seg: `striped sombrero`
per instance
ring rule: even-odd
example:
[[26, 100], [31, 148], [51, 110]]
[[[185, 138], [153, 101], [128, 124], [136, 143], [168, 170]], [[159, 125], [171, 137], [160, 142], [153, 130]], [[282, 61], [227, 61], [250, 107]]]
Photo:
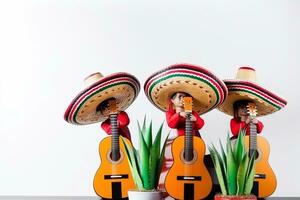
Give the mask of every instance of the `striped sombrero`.
[[140, 85], [138, 80], [132, 75], [127, 73], [117, 73], [104, 77], [100, 73], [96, 73], [89, 76], [85, 79], [86, 88], [77, 95], [70, 104], [64, 114], [64, 118], [67, 122], [78, 125], [85, 125], [103, 121], [109, 116], [103, 116], [101, 112], [96, 111], [97, 106], [104, 101], [111, 98], [115, 98], [118, 110], [123, 111], [134, 101], [138, 94], [140, 89]]
[[224, 101], [227, 95], [227, 89], [223, 81], [218, 78], [213, 74], [207, 70], [201, 67], [189, 64], [175, 64], [161, 70], [155, 73], [149, 77], [146, 81], [144, 85], [144, 89], [145, 93], [148, 98], [155, 106], [163, 111], [167, 110], [171, 96], [177, 92], [184, 92], [189, 94], [194, 98], [193, 106], [193, 110], [201, 114], [205, 113], [216, 107]]
[[223, 112], [232, 116], [234, 116], [233, 104], [240, 100], [247, 100], [251, 101], [255, 103], [257, 107], [257, 116], [264, 116], [275, 112], [283, 108], [287, 103], [287, 101], [271, 92], [258, 85], [256, 82], [256, 73], [254, 68], [248, 67], [240, 67], [237, 72], [236, 79], [230, 80], [224, 80], [225, 83], [228, 89], [228, 96], [224, 103], [220, 105], [218, 109]]

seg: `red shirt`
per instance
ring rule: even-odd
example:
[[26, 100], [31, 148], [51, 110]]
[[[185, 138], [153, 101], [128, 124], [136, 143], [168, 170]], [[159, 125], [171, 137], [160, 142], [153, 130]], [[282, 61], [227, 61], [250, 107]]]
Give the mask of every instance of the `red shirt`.
[[[130, 140], [131, 140], [130, 132], [127, 126], [130, 122], [130, 120], [126, 112], [122, 111], [118, 114], [117, 121], [118, 119], [118, 128], [119, 134], [125, 137]], [[108, 119], [103, 122], [102, 122], [101, 126], [104, 131], [109, 135], [111, 135], [111, 127], [110, 120], [108, 117]]]
[[[170, 103], [169, 108], [166, 113], [166, 119], [167, 123], [170, 128], [177, 129], [177, 135], [180, 136], [185, 135], [185, 126], [186, 118], [182, 117], [178, 112], [177, 114], [174, 108], [173, 110], [173, 106], [172, 103]], [[200, 129], [204, 126], [204, 121], [199, 115], [199, 114], [193, 111], [192, 114], [196, 119], [196, 121], [193, 121], [192, 125], [192, 129], [193, 135], [197, 136], [201, 136], [200, 135], [198, 131]]]
[[[246, 124], [246, 122], [242, 121], [241, 121], [238, 119], [232, 118], [234, 119], [231, 119], [230, 123], [231, 131], [233, 135], [233, 137], [237, 137], [240, 131], [240, 129], [246, 129], [246, 135], [249, 135], [250, 133], [250, 124]], [[264, 126], [262, 123], [263, 122], [258, 121], [257, 126], [257, 133], [261, 133], [262, 130]]]

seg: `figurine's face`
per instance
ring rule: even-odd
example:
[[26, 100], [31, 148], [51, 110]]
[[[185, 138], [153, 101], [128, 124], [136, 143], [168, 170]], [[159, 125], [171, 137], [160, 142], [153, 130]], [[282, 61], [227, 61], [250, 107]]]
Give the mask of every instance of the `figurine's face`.
[[107, 116], [109, 116], [110, 112], [111, 111], [107, 108], [109, 107], [106, 107], [101, 110], [102, 115]]
[[183, 107], [183, 98], [187, 96], [187, 94], [181, 92], [177, 92], [173, 97], [171, 100], [174, 106], [177, 107]]
[[248, 116], [250, 114], [248, 114], [246, 105], [241, 105], [240, 107], [239, 105], [238, 112], [238, 116], [240, 117], [244, 116]]

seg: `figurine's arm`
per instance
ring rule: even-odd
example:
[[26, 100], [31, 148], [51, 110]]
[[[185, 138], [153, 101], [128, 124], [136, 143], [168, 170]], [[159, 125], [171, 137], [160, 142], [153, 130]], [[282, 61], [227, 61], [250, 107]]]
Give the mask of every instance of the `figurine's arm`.
[[104, 122], [102, 122], [101, 126], [104, 131], [108, 134], [110, 135], [111, 133], [111, 129], [110, 120], [109, 119], [105, 120]]
[[264, 126], [262, 122], [260, 121], [258, 121], [257, 126], [257, 133], [261, 133]]
[[121, 111], [118, 116], [119, 128], [123, 128], [128, 126], [130, 122], [130, 120], [126, 112], [122, 111]]
[[231, 118], [230, 125], [231, 131], [233, 135], [234, 136], [238, 136], [238, 135], [240, 131], [240, 129], [242, 129], [246, 128], [246, 123], [244, 122], [237, 121], [237, 120], [233, 118], [232, 120]]
[[195, 124], [195, 128], [198, 130], [202, 128], [204, 126], [205, 122], [204, 121], [197, 112], [194, 112], [192, 113], [193, 115], [196, 119], [195, 123], [194, 121]]
[[180, 120], [180, 114], [178, 113], [167, 111], [166, 114], [166, 119], [167, 123], [170, 128], [177, 128]]

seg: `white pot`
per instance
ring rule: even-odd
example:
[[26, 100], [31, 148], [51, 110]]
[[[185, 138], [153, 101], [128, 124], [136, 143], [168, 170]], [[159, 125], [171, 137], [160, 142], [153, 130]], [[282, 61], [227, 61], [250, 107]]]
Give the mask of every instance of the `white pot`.
[[129, 200], [162, 200], [162, 195], [161, 191], [141, 191], [135, 190], [131, 190], [129, 191], [128, 192], [128, 196]]

